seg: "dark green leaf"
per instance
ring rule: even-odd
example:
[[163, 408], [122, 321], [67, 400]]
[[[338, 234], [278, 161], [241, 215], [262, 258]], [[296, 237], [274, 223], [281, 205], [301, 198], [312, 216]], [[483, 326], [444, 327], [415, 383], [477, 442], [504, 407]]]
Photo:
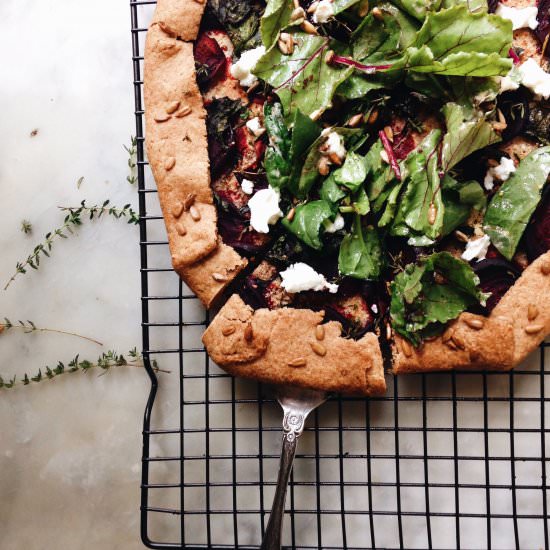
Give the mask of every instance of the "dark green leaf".
[[535, 150], [522, 161], [516, 170], [493, 197], [485, 214], [484, 231], [490, 237], [493, 244], [502, 255], [510, 260], [513, 256], [526, 227], [541, 198], [541, 193], [550, 173], [550, 145]]
[[317, 250], [321, 250], [323, 246], [320, 236], [324, 221], [329, 220], [334, 217], [334, 213], [331, 204], [323, 200], [316, 200], [296, 207], [295, 215], [290, 223], [285, 217], [282, 222], [286, 229], [293, 233], [303, 242], [309, 246]]

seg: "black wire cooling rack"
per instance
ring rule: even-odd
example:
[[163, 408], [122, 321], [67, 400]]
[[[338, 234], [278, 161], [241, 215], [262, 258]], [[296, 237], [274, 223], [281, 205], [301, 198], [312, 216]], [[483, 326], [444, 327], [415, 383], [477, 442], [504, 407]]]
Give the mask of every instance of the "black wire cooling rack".
[[[290, 548], [523, 549], [549, 548], [547, 464], [548, 387], [544, 358], [547, 344], [526, 364], [510, 373], [450, 373], [389, 378], [387, 396], [375, 399], [334, 398], [317, 411], [302, 436], [289, 488], [284, 544]], [[146, 546], [157, 549], [190, 548], [258, 548], [265, 528], [274, 490], [279, 456], [281, 412], [257, 384], [230, 378], [210, 362], [199, 339], [209, 319], [200, 304], [170, 268], [168, 251], [154, 183], [145, 159], [142, 93], [143, 41], [156, 2], [132, 0], [131, 13], [139, 186], [143, 354], [152, 385], [144, 416], [141, 504], [141, 537]], [[149, 364], [154, 359], [172, 371], [158, 379]]]

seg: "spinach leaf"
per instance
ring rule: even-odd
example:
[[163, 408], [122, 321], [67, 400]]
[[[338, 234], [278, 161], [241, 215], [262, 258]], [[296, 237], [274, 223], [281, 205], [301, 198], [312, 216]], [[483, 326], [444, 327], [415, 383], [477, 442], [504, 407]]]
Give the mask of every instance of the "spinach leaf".
[[361, 218], [358, 214], [353, 223], [352, 233], [346, 235], [341, 243], [338, 260], [339, 270], [341, 274], [360, 279], [377, 279], [380, 275], [384, 264], [381, 244], [377, 231], [371, 226], [364, 229], [361, 222]]
[[505, 75], [512, 67], [512, 60], [508, 58], [508, 52], [512, 41], [511, 22], [486, 12], [472, 13], [462, 4], [434, 13], [428, 14], [421, 29], [418, 33], [413, 47], [409, 48], [405, 57], [407, 69], [419, 72], [428, 72], [443, 75], [474, 76], [488, 76]]
[[[420, 344], [427, 331], [433, 332], [433, 329], [455, 318], [469, 307], [478, 303], [485, 304], [488, 296], [479, 289], [480, 280], [468, 263], [456, 258], [447, 252], [439, 252], [423, 258], [416, 264], [409, 264], [403, 272], [399, 273], [391, 284], [391, 296], [390, 313], [394, 330], [416, 346]], [[435, 273], [442, 282], [436, 282]]]
[[504, 257], [511, 260], [526, 227], [541, 198], [541, 193], [550, 173], [550, 145], [535, 150], [521, 161], [516, 170], [493, 197], [486, 212], [484, 222], [484, 231], [491, 238], [491, 242]]
[[264, 46], [268, 49], [272, 46], [277, 39], [280, 31], [289, 24], [294, 5], [292, 0], [268, 0], [266, 8], [261, 20], [261, 35]]
[[367, 167], [365, 161], [365, 157], [353, 152], [349, 152], [347, 155], [343, 165], [334, 171], [334, 178], [335, 182], [346, 187], [354, 192], [360, 188], [367, 175]]
[[291, 135], [285, 124], [281, 104], [266, 102], [264, 106], [264, 121], [267, 133], [269, 137], [269, 146], [267, 147], [264, 159], [264, 165], [268, 181], [271, 186], [278, 189], [285, 187], [288, 183], [292, 166], [290, 157], [291, 143]]
[[394, 0], [395, 4], [411, 16], [421, 21], [425, 19], [426, 15], [430, 12], [437, 11], [440, 7], [442, 0]]
[[335, 182], [334, 171], [324, 180], [322, 184], [319, 192], [320, 198], [332, 204], [336, 204], [343, 198], [348, 194]]
[[441, 155], [442, 170], [446, 172], [452, 168], [459, 162], [475, 151], [497, 142], [502, 138], [494, 131], [490, 123], [486, 121], [485, 115], [481, 111], [476, 111], [468, 116], [465, 107], [455, 103], [447, 103], [442, 110], [445, 117], [447, 130], [443, 140]]
[[260, 38], [258, 32], [260, 25], [260, 11], [255, 2], [248, 0], [208, 0], [207, 8], [210, 13], [212, 13], [226, 31], [230, 38], [237, 54], [243, 50], [252, 48], [260, 44]]
[[323, 200], [316, 200], [296, 207], [294, 217], [291, 222], [286, 218], [283, 219], [283, 226], [298, 237], [305, 244], [317, 250], [321, 250], [323, 246], [320, 236], [324, 221], [334, 217], [334, 213], [331, 204]]
[[486, 196], [482, 187], [477, 181], [473, 181], [459, 182], [447, 174], [441, 183], [443, 200], [445, 207], [442, 231], [442, 236], [446, 236], [459, 226], [466, 222], [470, 215], [472, 208], [479, 211], [483, 210], [486, 206]]
[[353, 197], [352, 206], [355, 212], [363, 216], [367, 214], [370, 210], [370, 202], [368, 198], [367, 193], [362, 185]]
[[438, 157], [437, 153], [441, 132], [437, 130], [432, 130], [415, 151], [410, 154], [404, 162], [406, 174], [403, 178], [405, 188], [390, 233], [397, 236], [425, 236], [432, 241], [438, 238], [441, 234], [444, 212], [438, 169]]
[[260, 78], [275, 88], [275, 92], [279, 97], [283, 106], [286, 119], [290, 123], [297, 108], [308, 116], [323, 112], [331, 105], [332, 99], [337, 88], [352, 72], [354, 68], [329, 65], [324, 61], [324, 57], [329, 48], [338, 51], [343, 51], [343, 46], [324, 37], [300, 32], [292, 33], [295, 45], [292, 55], [285, 55], [276, 47], [272, 47], [257, 63], [253, 72]]

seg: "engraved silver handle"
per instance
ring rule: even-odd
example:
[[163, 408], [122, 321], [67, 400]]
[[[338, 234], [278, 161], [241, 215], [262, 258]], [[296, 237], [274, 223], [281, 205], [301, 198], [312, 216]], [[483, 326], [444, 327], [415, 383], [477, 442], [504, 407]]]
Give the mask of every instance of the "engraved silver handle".
[[269, 520], [260, 550], [280, 550], [287, 488], [296, 452], [298, 438], [303, 432], [305, 421], [310, 412], [323, 403], [329, 397], [325, 393], [302, 389], [281, 387], [276, 390], [277, 399], [284, 410], [282, 447], [277, 484]]

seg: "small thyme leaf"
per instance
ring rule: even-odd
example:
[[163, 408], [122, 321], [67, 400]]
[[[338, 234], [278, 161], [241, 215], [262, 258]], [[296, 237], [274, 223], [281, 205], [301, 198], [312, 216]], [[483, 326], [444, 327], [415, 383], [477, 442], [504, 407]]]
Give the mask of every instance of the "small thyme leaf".
[[84, 176], [81, 176], [77, 181], [77, 189], [80, 189], [81, 186], [84, 181]]
[[131, 185], [135, 185], [137, 182], [137, 176], [136, 172], [137, 162], [137, 138], [133, 136], [130, 137], [131, 143], [130, 147], [123, 145], [123, 147], [129, 155], [128, 162], [128, 166], [130, 172], [126, 179]]
[[32, 224], [27, 220], [22, 220], [21, 223], [21, 231], [26, 234], [28, 234], [32, 233]]
[[[63, 362], [59, 361], [55, 367], [45, 366], [37, 372], [34, 376], [30, 376], [25, 372], [19, 384], [28, 385], [32, 382], [37, 383], [44, 380], [51, 380], [65, 373], [82, 372], [86, 373], [95, 368], [102, 369], [102, 375], [115, 368], [120, 367], [131, 367], [144, 368], [143, 356], [134, 348], [126, 354], [131, 358], [127, 360], [125, 355], [120, 354], [113, 350], [102, 353], [95, 362], [85, 359], [81, 360], [78, 354], [65, 365]], [[0, 376], [0, 388], [6, 389], [10, 389], [17, 385], [16, 377], [11, 378], [8, 382]], [[157, 361], [153, 359], [151, 366], [155, 373], [170, 373], [170, 371], [159, 368]]]

